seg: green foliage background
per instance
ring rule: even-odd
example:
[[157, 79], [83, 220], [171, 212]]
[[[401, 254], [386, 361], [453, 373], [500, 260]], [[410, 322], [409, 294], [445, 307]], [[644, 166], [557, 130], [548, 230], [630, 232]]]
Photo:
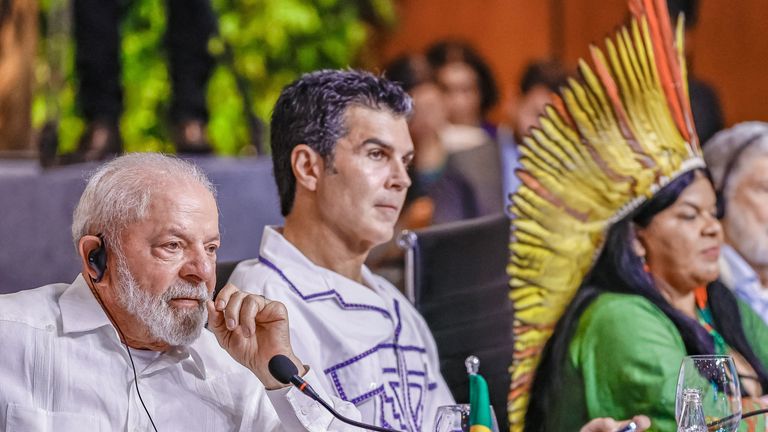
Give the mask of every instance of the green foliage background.
[[[338, 68], [353, 65], [366, 40], [371, 23], [390, 25], [394, 20], [393, 0], [211, 0], [219, 19], [219, 36], [210, 41], [209, 50], [217, 56], [224, 52], [225, 43], [232, 47], [235, 68], [249, 83], [255, 114], [267, 123], [271, 109], [282, 87], [304, 72], [320, 68]], [[122, 61], [125, 110], [120, 123], [126, 151], [173, 151], [166, 119], [171, 97], [171, 88], [162, 43], [165, 26], [164, 2], [156, 0], [129, 0], [122, 25]], [[40, 0], [42, 32], [36, 74], [39, 84], [33, 106], [33, 123], [37, 128], [50, 118], [59, 118], [60, 152], [74, 151], [84, 126], [76, 111], [73, 43], [62, 20], [67, 16], [59, 10], [66, 6], [67, 0]], [[211, 115], [208, 127], [209, 137], [217, 153], [231, 155], [246, 152], [249, 136], [241, 97], [237, 90], [234, 76], [229, 65], [220, 63], [215, 70], [208, 86], [208, 102]]]

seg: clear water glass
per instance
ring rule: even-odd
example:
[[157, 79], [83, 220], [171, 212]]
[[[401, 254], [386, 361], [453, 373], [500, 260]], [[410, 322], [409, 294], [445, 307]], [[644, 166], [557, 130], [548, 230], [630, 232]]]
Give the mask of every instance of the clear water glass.
[[709, 431], [724, 432], [732, 432], [737, 430], [742, 415], [741, 406], [741, 393], [738, 375], [733, 360], [730, 356], [714, 355], [686, 356], [682, 362], [679, 373], [676, 394], [676, 420], [680, 425], [685, 397], [694, 392], [700, 395], [701, 405], [706, 423]]
[[[435, 422], [434, 432], [469, 432], [469, 422], [470, 408], [469, 404], [456, 404], [454, 405], [448, 405], [439, 407], [437, 411]], [[493, 411], [491, 408], [492, 432], [498, 432], [498, 425]]]

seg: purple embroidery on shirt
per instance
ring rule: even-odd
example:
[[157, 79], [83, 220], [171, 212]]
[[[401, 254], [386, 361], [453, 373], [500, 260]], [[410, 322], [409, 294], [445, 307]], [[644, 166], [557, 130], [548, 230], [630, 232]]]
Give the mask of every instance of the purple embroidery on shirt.
[[332, 380], [334, 384], [341, 399], [346, 401], [348, 400], [346, 395], [342, 387], [339, 379], [337, 374], [334, 372], [331, 373]]
[[373, 390], [355, 398], [349, 401], [355, 405], [358, 405], [368, 399], [380, 393], [384, 392], [384, 386], [382, 385]]
[[[370, 349], [365, 351], [364, 352], [342, 362], [325, 369], [324, 373], [328, 374], [334, 371], [348, 366], [382, 349], [390, 349], [406, 351], [415, 351], [421, 353], [426, 353], [426, 349], [422, 347], [407, 345], [409, 346], [403, 346], [390, 343], [383, 343], [377, 345]], [[394, 368], [383, 371], [393, 373], [397, 371]]]
[[[393, 300], [395, 320], [393, 343], [382, 343], [340, 363], [325, 369], [324, 373], [330, 376], [337, 393], [341, 399], [359, 405], [378, 395], [381, 402], [381, 414], [380, 425], [391, 428], [387, 419], [389, 418], [400, 424], [398, 428], [415, 431], [420, 430], [422, 424], [424, 405], [424, 387], [429, 391], [437, 389], [437, 384], [422, 382], [427, 379], [426, 364], [422, 363], [423, 370], [408, 370], [406, 355], [414, 352], [422, 354], [426, 353], [426, 348], [414, 345], [400, 345], [399, 341], [403, 328], [399, 301]], [[397, 374], [397, 381], [391, 381], [363, 394], [355, 396], [350, 400], [337, 373], [338, 370], [351, 365], [383, 349], [392, 349], [395, 357], [396, 368], [382, 368], [384, 374]], [[347, 303], [339, 292], [333, 289], [326, 291], [305, 295], [287, 277], [277, 266], [259, 254], [258, 260], [277, 273], [280, 278], [304, 301], [309, 301], [317, 298], [329, 296], [335, 297], [343, 309], [352, 310], [367, 310], [377, 312], [392, 320], [392, 314], [386, 309], [371, 305], [356, 303]], [[386, 414], [385, 405], [390, 406], [390, 418]], [[411, 382], [411, 378], [421, 378], [420, 382]], [[387, 393], [386, 384], [391, 389], [392, 397]], [[415, 391], [414, 398], [411, 397], [411, 391]], [[401, 395], [398, 390], [405, 393]], [[405, 413], [410, 414], [404, 418]]]
[[306, 301], [321, 297], [332, 295], [337, 299], [343, 309], [356, 310], [368, 310], [378, 312], [390, 319], [392, 318], [389, 312], [385, 309], [376, 306], [357, 303], [347, 303], [341, 295], [340, 293], [333, 289], [323, 292], [305, 295], [297, 288], [277, 266], [260, 254], [259, 253], [258, 260], [277, 273], [299, 297]]
[[402, 418], [398, 411], [394, 408], [394, 398], [387, 396], [385, 391], [380, 397], [380, 421], [383, 427], [394, 428], [386, 419], [385, 405], [390, 405], [390, 410], [393, 414], [394, 419], [398, 421], [399, 425], [398, 428], [407, 430], [408, 426], [402, 422]]

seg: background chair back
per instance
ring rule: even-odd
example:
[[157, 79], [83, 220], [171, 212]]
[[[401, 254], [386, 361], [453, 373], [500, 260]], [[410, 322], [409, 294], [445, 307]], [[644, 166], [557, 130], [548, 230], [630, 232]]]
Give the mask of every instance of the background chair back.
[[510, 221], [506, 215], [498, 214], [485, 217], [430, 227], [420, 231], [404, 231], [399, 238], [400, 245], [406, 249], [406, 293], [424, 317], [434, 336], [438, 347], [442, 373], [457, 402], [468, 402], [468, 381], [464, 361], [467, 356], [474, 354], [481, 360], [480, 372], [488, 381], [491, 399], [501, 430], [507, 429], [506, 404], [510, 381], [508, 369], [511, 363], [513, 350], [512, 325], [512, 307], [509, 298], [509, 278], [505, 270], [509, 259]]

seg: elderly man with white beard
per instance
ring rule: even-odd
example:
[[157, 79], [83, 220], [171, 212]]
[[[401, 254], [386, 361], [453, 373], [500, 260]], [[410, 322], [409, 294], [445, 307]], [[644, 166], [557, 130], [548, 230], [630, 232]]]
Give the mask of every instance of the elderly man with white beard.
[[[0, 297], [0, 431], [130, 431], [345, 430], [315, 402], [272, 378], [267, 367], [269, 359], [278, 354], [286, 355], [310, 381], [314, 376], [293, 353], [289, 339], [288, 320], [284, 305], [226, 286], [213, 303], [211, 295], [214, 286], [216, 253], [220, 242], [217, 207], [212, 185], [198, 169], [186, 162], [158, 154], [136, 154], [120, 157], [98, 169], [89, 182], [74, 213], [72, 233], [83, 271], [72, 284], [56, 284]], [[334, 399], [335, 408], [358, 419], [360, 414], [348, 404]], [[207, 320], [211, 331], [202, 330]]]
[[726, 244], [721, 250], [721, 280], [756, 311], [768, 325], [768, 122], [745, 122], [717, 133], [704, 145], [704, 155], [718, 192], [718, 201]]

